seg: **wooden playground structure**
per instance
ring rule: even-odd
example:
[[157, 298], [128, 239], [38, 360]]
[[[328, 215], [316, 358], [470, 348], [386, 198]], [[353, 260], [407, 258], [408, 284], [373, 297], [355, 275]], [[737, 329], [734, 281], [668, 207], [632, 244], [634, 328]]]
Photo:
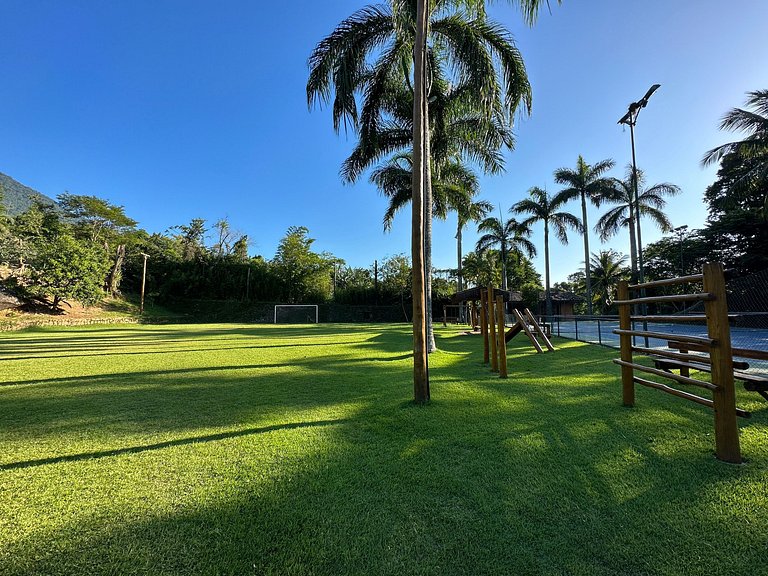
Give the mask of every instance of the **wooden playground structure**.
[[506, 344], [520, 332], [524, 332], [538, 353], [544, 352], [540, 339], [548, 351], [554, 351], [555, 349], [548, 337], [529, 309], [525, 309], [522, 313], [518, 309], [513, 309], [513, 315], [516, 321], [508, 331], [506, 327], [506, 320], [504, 300], [501, 295], [494, 296], [494, 287], [490, 284], [486, 290], [480, 289], [480, 306], [470, 306], [470, 314], [472, 325], [478, 319], [484, 347], [483, 362], [491, 365], [491, 371], [499, 373], [501, 378], [508, 378], [507, 365]]
[[[635, 383], [659, 390], [713, 409], [717, 459], [732, 463], [742, 463], [737, 417], [750, 417], [749, 413], [736, 407], [734, 379], [744, 381], [746, 389], [765, 393], [768, 379], [738, 371], [733, 368], [748, 368], [746, 362], [734, 361], [734, 356], [743, 358], [768, 359], [768, 353], [757, 350], [732, 348], [726, 294], [725, 276], [721, 263], [705, 264], [702, 274], [630, 285], [625, 281], [620, 282], [618, 287], [619, 329], [613, 331], [620, 336], [620, 359], [613, 361], [621, 366], [623, 401], [624, 406], [635, 406]], [[632, 322], [666, 322], [671, 321], [706, 321], [707, 337], [633, 329]], [[639, 311], [641, 306], [651, 303], [704, 301], [705, 314], [681, 316], [648, 315]], [[645, 290], [669, 285], [703, 283], [703, 292], [695, 293], [645, 297]], [[710, 391], [712, 395], [710, 399], [654, 381], [636, 376], [634, 372], [643, 372]], [[640, 364], [634, 360], [633, 353], [637, 353], [655, 361], [656, 368]], [[648, 347], [648, 337], [667, 341], [667, 350]], [[709, 382], [689, 376], [691, 369], [712, 374]], [[633, 338], [645, 338], [645, 347], [633, 344]], [[671, 369], [679, 369], [679, 374], [673, 373]], [[630, 293], [640, 294], [630, 298]]]

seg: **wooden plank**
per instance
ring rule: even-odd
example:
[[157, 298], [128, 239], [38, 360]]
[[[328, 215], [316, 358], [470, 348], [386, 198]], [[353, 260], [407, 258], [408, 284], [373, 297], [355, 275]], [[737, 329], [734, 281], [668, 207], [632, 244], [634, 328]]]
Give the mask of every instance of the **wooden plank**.
[[717, 390], [717, 385], [715, 384], [692, 378], [664, 371], [664, 370], [653, 368], [632, 362], [628, 363], [621, 360], [614, 359], [613, 362], [619, 365], [628, 365], [634, 370], [645, 372], [686, 384], [693, 385], [713, 391]]
[[626, 330], [618, 329], [614, 329], [613, 333], [618, 335], [625, 334], [632, 336], [639, 336], [653, 338], [670, 341], [692, 343], [707, 347], [712, 346], [715, 342], [711, 338], [705, 337], [682, 335], [649, 331]]
[[[619, 305], [619, 322], [620, 328], [624, 333], [620, 335], [620, 359], [627, 364], [621, 365], [622, 383], [622, 397], [624, 406], [634, 406], [635, 402], [634, 376], [632, 368], [629, 364], [633, 363], [631, 337], [628, 333], [631, 329], [631, 322], [630, 317], [631, 313], [629, 304]], [[618, 298], [627, 302], [629, 295], [628, 286], [628, 282], [624, 280], [619, 282], [618, 287]]]
[[707, 324], [709, 337], [716, 343], [710, 348], [712, 382], [718, 387], [713, 393], [715, 424], [716, 454], [719, 459], [731, 463], [741, 463], [738, 427], [736, 416], [735, 393], [733, 366], [733, 353], [731, 347], [730, 329], [727, 314], [726, 287], [722, 264], [718, 263], [706, 263], [704, 267], [703, 287], [706, 292], [712, 294], [715, 298], [705, 302], [705, 310], [708, 320]]
[[505, 321], [503, 297], [500, 295], [496, 297], [496, 304], [498, 320], [498, 330], [499, 364], [499, 368], [500, 378], [508, 378], [507, 367], [506, 342], [505, 337]]
[[519, 310], [513, 308], [513, 313], [517, 319], [518, 323], [522, 326], [522, 328], [528, 337], [534, 347], [538, 353], [543, 353], [543, 350], [536, 338], [530, 330], [525, 319], [522, 315]]
[[522, 331], [522, 327], [518, 321], [505, 333], [505, 342], [509, 342], [513, 338]]
[[[670, 387], [664, 384], [651, 381], [638, 377], [634, 377], [633, 379], [635, 383], [662, 391], [694, 402], [710, 408], [714, 407], [713, 401], [693, 394]], [[747, 418], [751, 418], [751, 413], [741, 409], [736, 409], [736, 414], [741, 417]]]
[[715, 297], [710, 293], [705, 292], [701, 293], [676, 295], [657, 296], [645, 297], [613, 301], [617, 304], [622, 304], [626, 303], [634, 305], [644, 303], [673, 302], [698, 301], [710, 301]]
[[698, 274], [696, 275], [692, 275], [648, 282], [640, 284], [630, 285], [628, 287], [630, 291], [639, 290], [656, 287], [676, 284], [700, 282], [703, 280], [703, 274]]
[[754, 359], [761, 360], [768, 360], [768, 352], [759, 350], [739, 348], [732, 348], [732, 354], [739, 357], [744, 358]]
[[[631, 349], [635, 352], [651, 357], [660, 357], [669, 358], [673, 360], [693, 362], [707, 364], [711, 363], [709, 356], [705, 355], [690, 354], [657, 349], [634, 346]], [[733, 364], [735, 369], [744, 370], [749, 369], [749, 363], [742, 361], [734, 361]]]
[[527, 318], [540, 338], [544, 341], [545, 345], [549, 351], [555, 351], [554, 347], [539, 324], [538, 323], [533, 315], [527, 307], [524, 311]]

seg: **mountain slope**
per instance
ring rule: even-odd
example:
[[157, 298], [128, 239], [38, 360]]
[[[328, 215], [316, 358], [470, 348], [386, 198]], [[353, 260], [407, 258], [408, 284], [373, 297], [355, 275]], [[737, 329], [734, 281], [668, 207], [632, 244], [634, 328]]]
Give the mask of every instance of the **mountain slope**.
[[55, 200], [41, 193], [18, 182], [12, 178], [0, 172], [0, 194], [6, 213], [10, 216], [15, 216], [25, 211], [36, 202], [46, 205], [52, 206], [56, 206]]

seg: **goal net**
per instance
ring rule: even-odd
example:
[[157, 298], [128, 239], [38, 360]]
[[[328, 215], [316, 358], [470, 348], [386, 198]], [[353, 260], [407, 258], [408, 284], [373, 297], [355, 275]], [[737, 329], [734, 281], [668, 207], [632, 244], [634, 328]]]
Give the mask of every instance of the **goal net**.
[[274, 312], [274, 324], [301, 324], [318, 323], [318, 305], [275, 305]]

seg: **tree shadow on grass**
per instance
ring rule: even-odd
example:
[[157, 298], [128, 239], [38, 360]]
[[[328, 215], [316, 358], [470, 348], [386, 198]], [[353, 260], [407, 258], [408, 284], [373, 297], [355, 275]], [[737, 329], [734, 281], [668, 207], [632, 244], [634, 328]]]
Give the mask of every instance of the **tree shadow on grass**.
[[[34, 528], [6, 547], [7, 574], [53, 573], [68, 574], [149, 573], [184, 574], [582, 574], [586, 575], [757, 574], [764, 568], [764, 538], [768, 524], [766, 511], [738, 505], [762, 480], [768, 456], [762, 452], [751, 466], [726, 466], [710, 457], [710, 423], [699, 410], [659, 394], [643, 394], [643, 409], [621, 409], [617, 374], [603, 351], [570, 349], [559, 358], [520, 354], [514, 369], [521, 377], [503, 381], [487, 372], [474, 345], [463, 348], [449, 338], [440, 344], [447, 352], [468, 354], [459, 363], [436, 355], [433, 376], [436, 401], [420, 408], [403, 401], [410, 396], [410, 365], [393, 363], [372, 381], [370, 367], [375, 358], [353, 363], [341, 355], [329, 359], [328, 373], [341, 374], [347, 383], [366, 377], [368, 395], [342, 393], [330, 386], [316, 389], [313, 403], [330, 407], [358, 396], [358, 409], [338, 420], [315, 426], [286, 426], [267, 434], [230, 435], [201, 442], [186, 441], [100, 460], [99, 470], [117, 466], [127, 458], [138, 487], [169, 467], [174, 486], [136, 495], [132, 484], [122, 487], [90, 482], [64, 488], [69, 518]], [[57, 473], [63, 478], [96, 473], [87, 460], [74, 460], [14, 470], [32, 490]], [[110, 497], [107, 509], [98, 513], [87, 506], [87, 498]], [[577, 376], [569, 379], [566, 369], [573, 360], [582, 360]], [[743, 527], [744, 510], [751, 510], [749, 534]], [[298, 395], [298, 387], [288, 387], [286, 395]]]

